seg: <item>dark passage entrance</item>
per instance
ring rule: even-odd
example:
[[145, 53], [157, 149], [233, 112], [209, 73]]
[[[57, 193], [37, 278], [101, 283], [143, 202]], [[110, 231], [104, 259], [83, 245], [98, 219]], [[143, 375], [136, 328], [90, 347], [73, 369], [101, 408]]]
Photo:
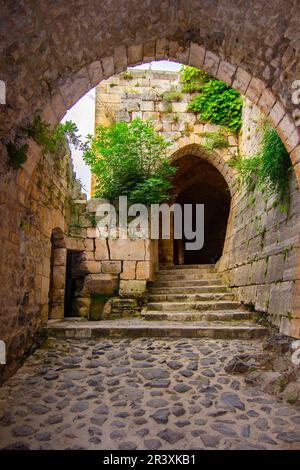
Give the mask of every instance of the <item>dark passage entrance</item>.
[[[194, 208], [192, 213], [195, 214], [195, 204], [204, 204], [204, 247], [200, 250], [185, 250], [185, 239], [181, 240], [174, 240], [174, 264], [205, 264], [214, 263], [218, 261], [222, 255], [230, 207], [231, 198], [228, 186], [225, 180], [221, 174], [214, 166], [198, 157], [191, 156], [185, 156], [176, 162], [178, 170], [174, 179], [174, 184], [177, 195], [176, 202], [181, 204], [184, 212], [184, 204], [192, 204]], [[194, 225], [196, 223], [194, 215]]]
[[79, 274], [77, 268], [80, 262], [81, 256], [81, 252], [71, 250], [67, 250], [66, 276], [65, 294], [64, 309], [64, 317], [73, 317], [78, 315], [76, 304], [76, 293], [81, 290], [83, 282], [83, 276]]

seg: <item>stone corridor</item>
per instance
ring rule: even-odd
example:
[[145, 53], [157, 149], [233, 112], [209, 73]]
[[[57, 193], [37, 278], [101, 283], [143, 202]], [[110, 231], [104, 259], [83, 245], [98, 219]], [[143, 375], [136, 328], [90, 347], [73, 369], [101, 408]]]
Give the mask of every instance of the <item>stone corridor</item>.
[[262, 351], [262, 342], [258, 340], [240, 340], [180, 339], [166, 340], [150, 339], [56, 340], [49, 338], [42, 349], [37, 350], [0, 390], [0, 448], [11, 449], [167, 449], [297, 449], [300, 444], [300, 409], [290, 405], [284, 405], [271, 396], [245, 384], [243, 376], [228, 375], [223, 367], [237, 353], [257, 353]]

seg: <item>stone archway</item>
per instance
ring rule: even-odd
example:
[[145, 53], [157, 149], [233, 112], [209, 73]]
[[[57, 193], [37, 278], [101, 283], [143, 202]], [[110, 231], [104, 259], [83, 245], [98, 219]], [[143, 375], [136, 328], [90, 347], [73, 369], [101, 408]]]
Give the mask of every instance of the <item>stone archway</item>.
[[[23, 211], [30, 206], [29, 197], [42, 155], [40, 149], [31, 141], [26, 163], [21, 170], [7, 172], [6, 164], [8, 159], [5, 145], [8, 140], [13, 139], [17, 129], [39, 113], [51, 124], [56, 124], [77, 100], [103, 79], [125, 70], [129, 66], [153, 60], [168, 59], [202, 68], [239, 90], [263, 111], [278, 131], [291, 157], [298, 183], [300, 179], [300, 136], [293, 117], [296, 106], [292, 103], [293, 82], [298, 79], [300, 58], [299, 8], [296, 0], [280, 3], [271, 0], [267, 5], [259, 0], [242, 5], [234, 0], [215, 0], [212, 6], [201, 0], [168, 0], [164, 1], [130, 0], [121, 3], [104, 0], [99, 8], [98, 2], [75, 0], [58, 2], [48, 1], [24, 6], [21, 2], [8, 1], [1, 4], [2, 18], [0, 68], [6, 89], [6, 104], [0, 104], [0, 157], [1, 191], [0, 218], [5, 222], [2, 237], [1, 267], [3, 279], [7, 280], [2, 287], [4, 319], [11, 315], [17, 320], [19, 309], [18, 299], [28, 290], [34, 298], [34, 288], [30, 286], [28, 273], [20, 273], [22, 282], [16, 293], [14, 272], [21, 267], [20, 259], [26, 257], [26, 244], [20, 231]], [[300, 250], [293, 256], [298, 259], [293, 294], [296, 317], [284, 331], [300, 336], [299, 291]], [[46, 304], [39, 300], [35, 305], [34, 317], [39, 319], [28, 328], [36, 331], [41, 325], [41, 310]], [[49, 279], [48, 266], [41, 275], [41, 286], [36, 286], [36, 291], [45, 292]], [[50, 243], [51, 231], [55, 224], [46, 223], [42, 234]], [[11, 329], [4, 334], [12, 349], [15, 332]], [[51, 214], [51, 209], [42, 209], [38, 216], [44, 220]], [[14, 252], [15, 262], [8, 260], [6, 253]], [[18, 337], [23, 336], [19, 327]], [[187, 139], [185, 145], [192, 143]]]
[[[184, 249], [184, 240], [160, 240], [159, 247], [159, 257], [162, 264], [213, 264], [220, 260], [226, 241], [231, 237], [232, 223], [227, 227], [228, 221], [233, 219], [231, 203], [234, 207], [237, 195], [236, 186], [235, 170], [226, 164], [226, 159], [220, 150], [209, 152], [199, 144], [180, 145], [188, 140], [177, 141], [177, 151], [170, 155], [173, 163], [177, 168], [173, 183], [173, 192], [176, 196], [174, 202], [181, 204], [204, 204], [205, 212], [205, 246], [200, 252], [187, 254]], [[214, 217], [218, 217], [217, 226], [213, 226]], [[192, 136], [190, 140], [195, 140], [196, 136]]]

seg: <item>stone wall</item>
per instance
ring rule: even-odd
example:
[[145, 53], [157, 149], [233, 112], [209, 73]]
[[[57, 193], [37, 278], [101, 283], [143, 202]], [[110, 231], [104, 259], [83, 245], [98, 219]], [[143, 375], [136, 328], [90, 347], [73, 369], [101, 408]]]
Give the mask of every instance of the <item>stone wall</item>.
[[[297, 254], [299, 247], [300, 209], [299, 211], [300, 197], [295, 173], [292, 171], [290, 178], [290, 206], [288, 211], [282, 210], [275, 202], [275, 197], [269, 197], [256, 190], [252, 193], [239, 191], [236, 198], [233, 202], [223, 257], [219, 264], [219, 270], [224, 270], [231, 286], [236, 288], [239, 299], [248, 304], [252, 304], [259, 312], [269, 312], [272, 323], [280, 328], [281, 332], [291, 336], [300, 337], [300, 316], [295, 306], [296, 283], [299, 277], [299, 272], [297, 268]], [[245, 100], [243, 111], [243, 124], [239, 143], [240, 153], [248, 157], [257, 153], [262, 138], [261, 124], [265, 118], [256, 106]]]
[[62, 161], [46, 155], [41, 157], [40, 151], [36, 144], [32, 141], [29, 148], [27, 160], [22, 169], [14, 170], [9, 167], [5, 146], [0, 147], [2, 161], [5, 172], [0, 175], [0, 242], [1, 246], [0, 255], [0, 296], [1, 300], [0, 311], [0, 338], [5, 341], [7, 352], [7, 366], [0, 366], [0, 381], [14, 370], [21, 364], [24, 357], [37, 342], [39, 329], [48, 320], [51, 258], [51, 234], [58, 229], [65, 235], [68, 225], [72, 197], [79, 197], [80, 188], [75, 180], [69, 156]]
[[[156, 240], [109, 238], [101, 238], [94, 221], [97, 221], [97, 209], [104, 200], [98, 199], [92, 199], [88, 202], [80, 200], [73, 203], [72, 223], [69, 228], [66, 246], [69, 250], [78, 250], [79, 256], [74, 267], [73, 273], [80, 281], [76, 290], [74, 302], [74, 314], [84, 317], [94, 319], [99, 318], [106, 301], [113, 297], [132, 299], [140, 299], [146, 291], [148, 281], [154, 281], [158, 266], [158, 244]], [[64, 319], [64, 310], [62, 305], [52, 318]], [[115, 311], [121, 300], [114, 299]], [[123, 309], [128, 309], [128, 303], [124, 302]], [[60, 286], [56, 291], [59, 295]]]

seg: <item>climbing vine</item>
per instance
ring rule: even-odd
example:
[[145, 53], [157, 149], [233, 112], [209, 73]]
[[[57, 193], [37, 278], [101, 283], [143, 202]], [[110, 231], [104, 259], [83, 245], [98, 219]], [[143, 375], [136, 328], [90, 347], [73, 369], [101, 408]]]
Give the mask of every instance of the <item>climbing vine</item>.
[[241, 127], [242, 121], [242, 109], [243, 103], [239, 92], [233, 89], [223, 82], [214, 78], [206, 72], [191, 66], [183, 66], [181, 69], [181, 81], [183, 85], [182, 91], [189, 93], [199, 92], [189, 103], [188, 109], [198, 114], [201, 120], [225, 127], [232, 132], [238, 133]]
[[188, 93], [192, 93], [201, 91], [204, 84], [213, 78], [210, 75], [203, 71], [195, 67], [189, 66], [184, 66], [184, 64], [181, 68], [181, 81], [183, 84], [182, 91]]
[[239, 132], [242, 122], [242, 100], [239, 92], [230, 87], [223, 82], [212, 78], [207, 82], [203, 84], [201, 92], [189, 103], [188, 109], [198, 113], [201, 120], [226, 127], [231, 131], [235, 133]]
[[217, 130], [219, 131], [211, 132], [204, 132], [198, 135], [205, 138], [205, 140], [203, 145], [207, 150], [212, 151], [216, 149], [227, 148], [229, 147], [229, 144], [228, 139], [226, 133], [222, 130]]
[[27, 154], [28, 148], [27, 139], [32, 138], [41, 148], [43, 154], [49, 154], [57, 158], [63, 158], [69, 150], [69, 144], [84, 151], [85, 145], [81, 142], [76, 124], [71, 121], [67, 121], [64, 123], [59, 123], [54, 129], [39, 116], [35, 116], [32, 123], [27, 126], [19, 129], [14, 140], [6, 143], [6, 146], [9, 158], [9, 162], [12, 168], [15, 169], [21, 168], [27, 159]]
[[234, 167], [238, 170], [240, 180], [248, 189], [252, 191], [256, 188], [268, 195], [277, 195], [276, 203], [280, 203], [281, 209], [287, 209], [289, 201], [289, 178], [292, 166], [289, 154], [285, 148], [276, 130], [267, 123], [264, 123], [263, 134], [261, 148], [257, 155], [247, 158], [242, 158], [241, 156], [235, 157], [231, 160], [230, 165]]

